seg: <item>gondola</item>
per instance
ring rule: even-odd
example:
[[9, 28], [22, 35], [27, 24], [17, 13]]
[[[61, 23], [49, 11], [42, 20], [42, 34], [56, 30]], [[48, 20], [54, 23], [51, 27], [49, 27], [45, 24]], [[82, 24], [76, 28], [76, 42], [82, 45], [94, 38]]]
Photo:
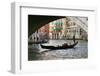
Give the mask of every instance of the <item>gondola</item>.
[[74, 46], [76, 46], [78, 44], [78, 40], [77, 42], [73, 43], [75, 44], [67, 45], [67, 43], [62, 45], [63, 46], [47, 46], [40, 44], [41, 48], [46, 49], [56, 50], [59, 49], [65, 49], [74, 48]]

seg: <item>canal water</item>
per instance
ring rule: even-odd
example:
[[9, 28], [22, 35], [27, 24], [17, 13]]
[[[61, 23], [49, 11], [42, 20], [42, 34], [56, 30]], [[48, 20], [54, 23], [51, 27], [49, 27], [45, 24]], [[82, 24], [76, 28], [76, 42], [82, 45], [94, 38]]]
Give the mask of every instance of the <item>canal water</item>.
[[[88, 58], [88, 41], [78, 40], [78, 43], [74, 48], [70, 49], [66, 49], [54, 50], [42, 49], [40, 45], [41, 44], [33, 44], [29, 46], [28, 51], [28, 59], [29, 61], [34, 60], [50, 60], [65, 59], [77, 59], [84, 58]], [[67, 42], [69, 45], [74, 43], [73, 42], [72, 40], [49, 40], [49, 42], [42, 45], [53, 45], [54, 46], [61, 45]]]

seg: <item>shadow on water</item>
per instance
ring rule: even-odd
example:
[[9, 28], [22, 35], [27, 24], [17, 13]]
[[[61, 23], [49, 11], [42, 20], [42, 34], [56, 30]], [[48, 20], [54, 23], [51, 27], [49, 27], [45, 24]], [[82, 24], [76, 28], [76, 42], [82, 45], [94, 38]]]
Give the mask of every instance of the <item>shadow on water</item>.
[[38, 51], [40, 50], [35, 48], [31, 49], [33, 48], [28, 48], [28, 59], [29, 61], [34, 60], [38, 60], [40, 57], [40, 53]]

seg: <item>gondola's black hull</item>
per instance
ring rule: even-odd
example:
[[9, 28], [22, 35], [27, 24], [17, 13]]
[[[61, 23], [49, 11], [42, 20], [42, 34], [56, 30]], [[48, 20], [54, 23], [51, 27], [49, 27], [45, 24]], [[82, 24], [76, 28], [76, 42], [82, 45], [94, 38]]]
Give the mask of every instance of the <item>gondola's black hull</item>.
[[41, 48], [46, 49], [56, 50], [57, 49], [65, 49], [74, 48], [74, 45], [75, 47], [78, 43], [79, 42], [75, 42], [74, 44], [66, 46], [62, 47], [64, 46], [46, 46], [41, 44], [41, 46], [40, 44]]

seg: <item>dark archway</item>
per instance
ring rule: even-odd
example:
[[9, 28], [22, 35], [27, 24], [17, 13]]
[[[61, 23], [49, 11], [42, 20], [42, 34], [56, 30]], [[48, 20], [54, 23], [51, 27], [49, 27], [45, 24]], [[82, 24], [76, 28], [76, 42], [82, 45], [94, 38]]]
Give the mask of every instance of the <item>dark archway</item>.
[[53, 16], [39, 15], [28, 15], [28, 37], [38, 29], [45, 25], [46, 24], [53, 21], [61, 18], [65, 18], [65, 16]]

